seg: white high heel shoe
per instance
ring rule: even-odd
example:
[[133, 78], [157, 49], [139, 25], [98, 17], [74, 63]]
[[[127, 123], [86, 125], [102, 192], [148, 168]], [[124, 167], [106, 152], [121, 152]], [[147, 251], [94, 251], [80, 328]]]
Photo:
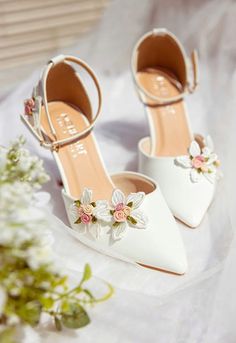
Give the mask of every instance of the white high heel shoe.
[[[83, 61], [74, 57], [61, 55], [51, 59], [43, 71], [42, 77], [33, 93], [33, 98], [25, 100], [25, 112], [22, 118], [24, 122], [38, 140], [42, 146], [51, 150], [60, 171], [64, 187], [62, 194], [73, 234], [82, 242], [88, 246], [108, 255], [150, 268], [159, 269], [180, 274], [185, 273], [187, 266], [185, 251], [181, 237], [174, 219], [167, 206], [159, 188], [155, 181], [138, 173], [124, 172], [111, 176], [106, 171], [92, 130], [100, 113], [101, 105], [101, 93], [98, 81], [92, 69]], [[91, 108], [91, 104], [84, 85], [81, 79], [71, 65], [73, 62], [86, 70], [94, 82], [98, 96], [98, 109], [94, 117]]]
[[184, 97], [188, 93], [192, 93], [198, 84], [197, 57], [195, 50], [192, 54], [193, 78], [192, 86], [189, 81], [187, 57], [183, 47], [173, 34], [164, 29], [155, 29], [146, 34], [139, 40], [134, 49], [132, 57], [132, 71], [135, 84], [139, 97], [145, 106], [150, 129], [150, 137], [143, 138], [139, 143], [139, 171], [155, 179], [160, 186], [168, 205], [174, 216], [191, 227], [195, 227], [199, 225], [213, 198], [218, 172], [219, 160], [213, 150], [213, 144], [210, 138], [205, 139], [199, 135], [194, 136], [190, 127]]

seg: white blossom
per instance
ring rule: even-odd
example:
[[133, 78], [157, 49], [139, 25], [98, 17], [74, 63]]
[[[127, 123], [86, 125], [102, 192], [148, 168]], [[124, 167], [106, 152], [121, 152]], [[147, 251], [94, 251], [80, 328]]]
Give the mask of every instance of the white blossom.
[[199, 145], [196, 141], [192, 141], [189, 150], [189, 155], [178, 156], [175, 160], [177, 164], [184, 168], [189, 169], [190, 173], [190, 178], [192, 182], [196, 183], [200, 181], [202, 177], [205, 177], [209, 182], [214, 183], [217, 178], [218, 178], [219, 174], [218, 167], [220, 163], [217, 156], [212, 149], [214, 149], [212, 140], [209, 135], [205, 141], [205, 146], [201, 149]]

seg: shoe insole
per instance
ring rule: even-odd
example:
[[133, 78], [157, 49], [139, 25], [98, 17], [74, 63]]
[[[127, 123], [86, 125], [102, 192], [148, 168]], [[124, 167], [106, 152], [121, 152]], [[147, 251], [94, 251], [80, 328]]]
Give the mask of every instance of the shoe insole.
[[[186, 154], [193, 138], [192, 134], [189, 128], [188, 119], [184, 100], [183, 100], [166, 105], [156, 105], [146, 106], [151, 128], [151, 155], [155, 156], [177, 156]], [[178, 82], [171, 73], [162, 69], [154, 68], [148, 68], [138, 72], [137, 77], [140, 84], [144, 89], [153, 95], [163, 99], [177, 96], [181, 91], [178, 86]], [[146, 103], [150, 103], [150, 98], [149, 98], [142, 94], [142, 100]]]
[[[114, 186], [109, 176], [106, 172], [93, 135], [91, 132], [78, 141], [61, 147], [59, 149], [54, 155], [58, 164], [64, 186], [68, 194], [76, 198], [80, 197], [84, 188], [90, 188], [93, 192], [93, 200], [95, 201], [99, 199], [110, 199]], [[79, 110], [64, 102], [55, 101], [48, 104], [49, 111], [52, 123], [56, 133], [57, 140], [67, 138], [72, 136], [79, 132], [83, 131], [89, 124], [87, 119]], [[53, 139], [49, 127], [44, 108], [42, 108], [41, 123], [44, 132]]]

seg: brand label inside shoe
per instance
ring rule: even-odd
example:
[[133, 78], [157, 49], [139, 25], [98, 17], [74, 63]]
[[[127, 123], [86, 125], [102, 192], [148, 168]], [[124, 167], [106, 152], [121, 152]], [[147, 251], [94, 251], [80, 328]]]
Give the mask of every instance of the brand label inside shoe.
[[[61, 129], [63, 134], [65, 137], [72, 136], [78, 133], [78, 132], [73, 122], [70, 117], [67, 113], [62, 113], [58, 115], [56, 119], [58, 124]], [[69, 150], [70, 149], [72, 157], [75, 159], [80, 155], [85, 154], [87, 154], [87, 150], [85, 148], [82, 140], [78, 141], [78, 142], [68, 145]]]
[[[158, 93], [158, 96], [164, 98], [171, 97], [170, 90], [166, 81], [164, 77], [159, 75], [156, 77], [155, 78], [155, 82], [153, 82], [153, 86], [156, 94]], [[161, 114], [165, 115], [168, 114], [174, 114], [176, 113], [175, 108], [171, 105], [165, 105], [167, 106], [162, 106], [160, 109]]]

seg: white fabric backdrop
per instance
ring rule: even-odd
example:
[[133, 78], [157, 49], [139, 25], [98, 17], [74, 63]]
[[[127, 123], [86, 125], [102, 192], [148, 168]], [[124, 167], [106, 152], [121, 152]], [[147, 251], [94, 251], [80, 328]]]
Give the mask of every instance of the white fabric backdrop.
[[[103, 116], [95, 129], [97, 138], [107, 166], [111, 172], [127, 169], [135, 170], [137, 166], [137, 141], [147, 134], [148, 130], [142, 108], [133, 89], [129, 68], [132, 47], [141, 34], [154, 27], [166, 27], [177, 35], [184, 44], [189, 52], [196, 47], [200, 54], [200, 86], [198, 92], [187, 99], [192, 125], [196, 132], [210, 133], [214, 139], [216, 147], [223, 164], [224, 178], [220, 185], [217, 196], [202, 225], [195, 231], [179, 225], [186, 246], [189, 262], [189, 272], [184, 276], [180, 277], [138, 268], [102, 255], [85, 247], [69, 235], [66, 226], [55, 218], [55, 253], [63, 269], [73, 271], [74, 276], [81, 270], [84, 263], [89, 261], [96, 277], [108, 280], [116, 287], [116, 293], [113, 299], [91, 310], [92, 324], [79, 332], [54, 333], [45, 323], [46, 333], [42, 333], [42, 342], [67, 342], [136, 343], [173, 342], [234, 343], [236, 339], [236, 331], [234, 321], [236, 313], [236, 297], [234, 291], [236, 284], [235, 270], [236, 265], [235, 238], [228, 252], [232, 237], [231, 220], [233, 229], [236, 223], [235, 202], [235, 178], [236, 164], [233, 158], [236, 139], [234, 132], [236, 127], [234, 112], [236, 83], [235, 60], [235, 27], [236, 5], [234, 1], [142, 0], [114, 0], [106, 12], [102, 21], [90, 36], [85, 37], [78, 45], [69, 51], [85, 59], [98, 73], [103, 88], [104, 100]], [[32, 87], [40, 75], [38, 69], [6, 99], [0, 104], [1, 126], [1, 144], [5, 144], [17, 135], [23, 133], [28, 139], [28, 144], [32, 150], [45, 159], [46, 168], [53, 178], [46, 188], [52, 195], [53, 211], [66, 225], [67, 222], [58, 184], [60, 177], [50, 153], [41, 149], [21, 124], [18, 114], [22, 109], [22, 100], [30, 95]], [[228, 254], [223, 273], [224, 260]]]

